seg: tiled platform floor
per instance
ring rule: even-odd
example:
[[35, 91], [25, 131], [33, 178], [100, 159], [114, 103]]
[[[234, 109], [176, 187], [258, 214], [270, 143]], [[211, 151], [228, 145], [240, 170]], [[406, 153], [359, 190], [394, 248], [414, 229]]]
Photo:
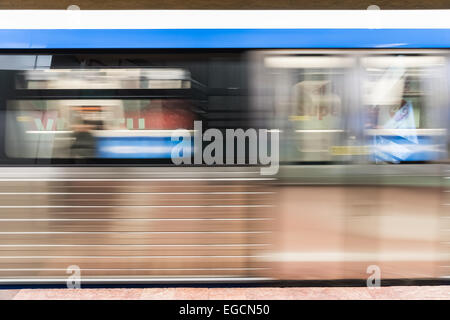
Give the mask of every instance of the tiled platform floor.
[[258, 299], [271, 300], [281, 299], [285, 300], [292, 299], [363, 299], [443, 299], [450, 300], [450, 286], [408, 286], [394, 287], [369, 288], [363, 287], [295, 287], [281, 288], [267, 287], [245, 288], [177, 288], [99, 289], [24, 289], [14, 290], [0, 289], [0, 299], [13, 299], [17, 300], [40, 299], [60, 300], [67, 299], [95, 300], [114, 299], [138, 299], [151, 300], [158, 299], [162, 300], [173, 299], [226, 300], [236, 299], [241, 300], [247, 299], [252, 300]]

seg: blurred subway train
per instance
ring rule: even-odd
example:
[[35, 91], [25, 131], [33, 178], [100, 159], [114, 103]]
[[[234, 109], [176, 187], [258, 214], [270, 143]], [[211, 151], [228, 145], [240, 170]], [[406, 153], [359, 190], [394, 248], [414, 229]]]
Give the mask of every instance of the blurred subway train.
[[[449, 163], [450, 11], [55, 11], [0, 11], [0, 284], [65, 283], [74, 268], [79, 270], [82, 283], [111, 283], [252, 282], [276, 280], [318, 280], [367, 279], [375, 269], [381, 271], [381, 279], [450, 279], [450, 167]], [[214, 150], [214, 163], [193, 159], [217, 140], [203, 138], [202, 146], [194, 145], [183, 163], [174, 162], [175, 132], [180, 129], [194, 139], [210, 129], [222, 134], [231, 129], [264, 130], [279, 139], [277, 148], [268, 150], [279, 168], [272, 174], [261, 174], [267, 164], [253, 159], [250, 151], [268, 147], [255, 140], [229, 141]], [[238, 148], [245, 151], [242, 157], [236, 156]]]

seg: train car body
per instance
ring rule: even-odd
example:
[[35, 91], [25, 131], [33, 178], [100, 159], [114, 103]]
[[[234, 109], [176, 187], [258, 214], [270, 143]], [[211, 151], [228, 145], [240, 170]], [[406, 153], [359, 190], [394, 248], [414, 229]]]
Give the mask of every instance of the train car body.
[[[448, 167], [450, 11], [110, 11], [0, 11], [0, 283], [65, 283], [73, 270], [79, 269], [82, 283], [235, 282], [281, 280], [365, 279], [378, 269], [383, 279], [447, 279], [450, 275], [450, 216], [448, 212]], [[252, 165], [247, 157], [233, 165], [197, 163], [174, 165], [172, 133], [181, 127], [191, 136], [208, 129], [269, 129], [279, 134], [279, 171], [273, 175], [261, 175], [260, 165]], [[202, 121], [199, 130], [194, 121]]]

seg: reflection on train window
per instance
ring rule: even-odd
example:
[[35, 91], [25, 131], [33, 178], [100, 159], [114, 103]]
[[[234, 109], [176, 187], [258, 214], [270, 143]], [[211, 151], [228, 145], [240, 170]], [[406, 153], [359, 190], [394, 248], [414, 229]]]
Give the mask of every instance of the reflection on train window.
[[[46, 159], [61, 158], [65, 159], [120, 158], [136, 159], [143, 158], [170, 159], [173, 142], [171, 138], [172, 131], [179, 128], [191, 130], [196, 116], [189, 99], [177, 97], [183, 93], [175, 90], [190, 89], [190, 75], [185, 69], [153, 69], [50, 69], [18, 71], [15, 77], [15, 84], [18, 98], [7, 102], [6, 153], [10, 158], [25, 158]], [[49, 99], [48, 96], [56, 95], [65, 99]], [[155, 96], [139, 100], [138, 96]]]
[[183, 69], [165, 68], [141, 69], [130, 69], [122, 68], [120, 69], [48, 69], [22, 71], [17, 73], [16, 82], [17, 88], [22, 89], [167, 89], [190, 88], [190, 73]]
[[289, 141], [285, 150], [284, 161], [332, 161], [339, 160], [333, 151], [335, 146], [340, 144], [344, 131], [343, 114], [347, 98], [345, 97], [347, 78], [347, 70], [353, 64], [350, 58], [326, 56], [277, 56], [265, 58], [265, 66], [271, 68], [275, 79], [276, 107], [286, 110], [286, 115], [288, 122], [286, 137]]
[[191, 110], [189, 102], [175, 99], [129, 100], [81, 100], [26, 100], [12, 101], [8, 102], [6, 133], [6, 152], [9, 157], [18, 158], [170, 158], [170, 147], [172, 130], [180, 128], [192, 130], [195, 114]]
[[445, 155], [445, 151], [443, 139], [445, 131], [440, 124], [439, 117], [440, 111], [438, 98], [440, 95], [438, 83], [442, 81], [440, 76], [444, 61], [444, 57], [402, 56], [380, 56], [363, 58], [362, 63], [366, 73], [366, 80], [364, 84], [364, 103], [366, 107], [365, 127], [371, 152], [371, 159], [376, 162], [398, 163], [413, 161], [427, 161], [440, 159]]

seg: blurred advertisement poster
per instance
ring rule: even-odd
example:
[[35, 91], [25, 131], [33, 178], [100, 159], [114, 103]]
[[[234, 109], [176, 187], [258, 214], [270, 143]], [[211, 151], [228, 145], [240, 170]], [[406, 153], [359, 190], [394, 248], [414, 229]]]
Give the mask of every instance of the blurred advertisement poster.
[[[407, 161], [415, 151], [415, 147], [419, 142], [418, 137], [415, 131], [415, 123], [412, 102], [403, 100], [402, 105], [393, 115], [389, 117], [388, 121], [383, 125], [383, 129], [394, 129], [393, 134], [387, 135], [374, 135], [374, 155], [376, 161], [384, 161], [396, 163], [402, 161]], [[394, 130], [396, 129], [408, 129], [406, 130]]]
[[402, 100], [402, 106], [395, 112], [390, 111], [391, 115], [382, 127], [381, 133], [373, 136], [373, 157], [376, 162], [381, 161], [396, 163], [410, 161], [427, 161], [439, 158], [439, 145], [434, 141], [433, 136], [422, 136], [417, 133], [413, 106], [411, 101]]

